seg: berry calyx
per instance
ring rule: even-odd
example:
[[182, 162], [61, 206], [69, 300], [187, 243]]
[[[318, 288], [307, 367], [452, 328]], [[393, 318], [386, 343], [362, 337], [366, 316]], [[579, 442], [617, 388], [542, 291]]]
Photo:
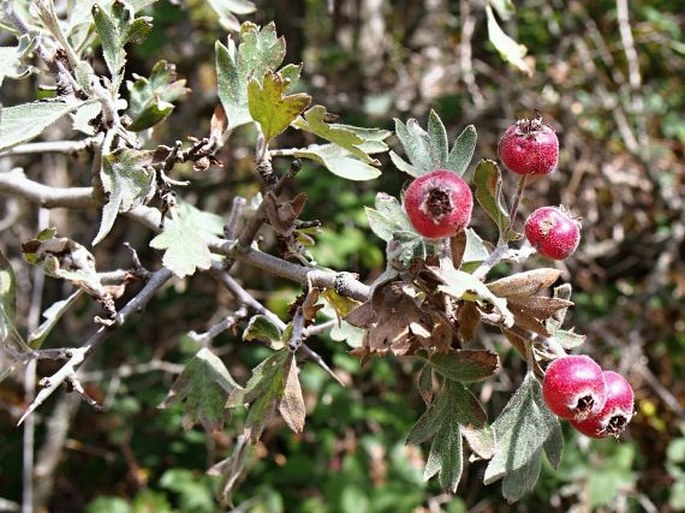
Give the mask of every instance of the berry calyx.
[[416, 231], [425, 238], [436, 239], [447, 237], [452, 237], [467, 226], [470, 220], [473, 207], [473, 196], [468, 184], [457, 174], [451, 171], [443, 169], [438, 169], [421, 176], [412, 181], [406, 190], [404, 198], [404, 206], [409, 219]]
[[604, 376], [607, 393], [607, 397], [604, 406], [599, 413], [579, 421], [571, 421], [572, 426], [583, 434], [593, 438], [603, 438], [612, 437], [617, 438], [626, 428], [634, 414], [634, 393], [632, 387], [623, 376], [613, 371], [605, 371]]
[[580, 240], [580, 222], [574, 218], [562, 207], [555, 207], [548, 206], [539, 208], [529, 215], [524, 224], [524, 230], [526, 237], [533, 247], [544, 257], [555, 260], [562, 260], [572, 255], [577, 248]]
[[541, 116], [531, 120], [523, 118], [509, 127], [500, 139], [498, 146], [498, 153], [503, 164], [511, 172], [522, 175], [545, 175], [553, 172], [558, 165], [559, 153], [559, 142], [555, 131], [548, 125], [544, 123]]
[[586, 355], [570, 355], [558, 358], [550, 363], [546, 370], [542, 385], [543, 397], [549, 409], [559, 417], [570, 420], [581, 421], [601, 412], [607, 399], [605, 379], [601, 368], [596, 362]]

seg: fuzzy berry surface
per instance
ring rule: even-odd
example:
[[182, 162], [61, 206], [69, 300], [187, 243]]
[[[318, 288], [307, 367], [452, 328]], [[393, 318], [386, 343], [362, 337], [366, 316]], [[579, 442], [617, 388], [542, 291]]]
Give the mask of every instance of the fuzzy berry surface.
[[612, 371], [603, 371], [607, 389], [607, 397], [605, 405], [599, 413], [580, 421], [571, 421], [572, 426], [581, 433], [593, 438], [605, 438], [612, 437], [617, 438], [626, 428], [633, 416], [634, 408], [634, 392], [628, 381], [619, 373]]
[[577, 248], [580, 241], [580, 222], [572, 217], [565, 209], [558, 207], [546, 206], [537, 209], [529, 215], [525, 222], [524, 227], [525, 236], [531, 244], [543, 257], [555, 260], [562, 260], [572, 255]]
[[565, 419], [579, 421], [598, 415], [602, 410], [607, 399], [605, 377], [599, 364], [586, 355], [570, 355], [558, 358], [551, 362], [547, 367], [543, 381], [543, 397], [549, 409], [559, 417]]
[[521, 119], [509, 127], [499, 140], [498, 151], [501, 161], [508, 170], [514, 173], [522, 175], [546, 175], [552, 173], [557, 168], [559, 157], [559, 141], [555, 131], [540, 118], [530, 119]]
[[457, 174], [451, 171], [443, 169], [438, 169], [421, 176], [412, 181], [406, 190], [404, 198], [404, 207], [410, 221], [417, 232], [427, 239], [437, 239], [454, 236], [466, 227], [470, 221], [473, 208], [473, 197], [469, 185]]

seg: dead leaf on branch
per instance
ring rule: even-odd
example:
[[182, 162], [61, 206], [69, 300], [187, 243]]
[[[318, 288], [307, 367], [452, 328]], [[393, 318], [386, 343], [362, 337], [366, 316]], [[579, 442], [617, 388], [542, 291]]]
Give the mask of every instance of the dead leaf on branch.
[[304, 430], [305, 416], [305, 406], [301, 387], [299, 379], [299, 369], [294, 357], [294, 353], [291, 353], [286, 363], [285, 376], [285, 384], [282, 397], [278, 405], [278, 412], [291, 430], [296, 433], [300, 433]]
[[61, 237], [55, 237], [56, 231], [53, 227], [40, 232], [35, 238], [22, 244], [22, 251], [26, 260], [30, 263], [41, 266], [46, 275], [56, 278], [66, 280], [96, 299], [111, 317], [115, 314], [115, 309], [113, 299], [109, 291], [102, 284], [95, 267], [95, 258], [85, 247], [69, 238]]
[[411, 297], [401, 282], [392, 282], [374, 290], [373, 297], [348, 314], [344, 319], [352, 325], [368, 329], [362, 346], [369, 350], [360, 356], [365, 357], [374, 353], [385, 354], [389, 351], [396, 355], [410, 355], [422, 348], [437, 351], [446, 351], [451, 346], [453, 331], [446, 318], [436, 311], [420, 307], [415, 298]]
[[267, 219], [276, 232], [282, 235], [286, 235], [293, 232], [295, 228], [295, 222], [300, 215], [304, 207], [307, 197], [306, 193], [301, 193], [291, 200], [279, 202], [272, 192], [268, 192], [264, 199]]
[[458, 335], [461, 341], [464, 342], [471, 340], [475, 335], [477, 329], [481, 321], [481, 315], [476, 303], [468, 301], [462, 301], [457, 308]]
[[234, 389], [229, 396], [225, 408], [234, 408], [242, 405], [249, 404], [249, 409], [245, 427], [246, 436], [253, 441], [258, 441], [267, 424], [274, 416], [277, 411], [286, 423], [294, 432], [299, 433], [303, 430], [305, 418], [305, 410], [304, 401], [298, 375], [299, 371], [295, 358], [295, 353], [286, 349], [282, 349], [274, 353], [254, 368], [251, 376], [244, 388]]
[[512, 275], [487, 284], [488, 289], [497, 296], [507, 298], [517, 296], [523, 298], [538, 295], [543, 291], [547, 289], [558, 279], [561, 274], [560, 270], [549, 268], [541, 268]]

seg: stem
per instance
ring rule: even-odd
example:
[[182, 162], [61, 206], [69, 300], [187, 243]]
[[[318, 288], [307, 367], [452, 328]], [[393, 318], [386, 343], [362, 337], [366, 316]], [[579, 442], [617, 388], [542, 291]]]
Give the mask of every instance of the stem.
[[[518, 211], [519, 204], [523, 194], [525, 187], [527, 179], [527, 175], [522, 175], [518, 182], [517, 189], [513, 198], [511, 207], [509, 213], [509, 222], [506, 227], [502, 232], [502, 237], [506, 238], [506, 234], [511, 230], [515, 222]], [[504, 242], [506, 243], [506, 239]]]
[[56, 40], [60, 43], [67, 57], [69, 64], [72, 68], [77, 66], [80, 60], [74, 51], [61, 29], [54, 5], [52, 0], [43, 0], [39, 2], [39, 7], [42, 20]]

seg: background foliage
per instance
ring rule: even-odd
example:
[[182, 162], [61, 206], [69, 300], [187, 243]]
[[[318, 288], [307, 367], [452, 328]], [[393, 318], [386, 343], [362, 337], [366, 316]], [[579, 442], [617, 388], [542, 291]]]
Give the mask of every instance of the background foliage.
[[[543, 204], [563, 203], [583, 218], [583, 241], [574, 258], [558, 265], [574, 288], [573, 322], [589, 337], [583, 349], [603, 364], [627, 375], [637, 392], [637, 415], [621, 442], [590, 442], [565, 429], [566, 449], [559, 471], [545, 468], [536, 489], [514, 506], [505, 505], [493, 485], [482, 487], [483, 462], [468, 463], [456, 497], [443, 494], [435, 483], [421, 479], [426, 453], [403, 440], [424, 407], [413, 380], [419, 370], [408, 363], [382, 358], [363, 368], [338, 343], [325, 336], [316, 337], [316, 347], [347, 385], [344, 389], [313, 365], [304, 365], [301, 376], [308, 414], [306, 431], [295, 436], [278, 424], [268, 426], [262, 442], [250, 456], [251, 471], [233, 498], [243, 511], [342, 511], [529, 511], [541, 507], [548, 511], [685, 511], [685, 385], [680, 377], [685, 371], [685, 165], [684, 19], [678, 1], [648, 2], [600, 2], [522, 1], [501, 27], [529, 50], [521, 65], [536, 70], [530, 76], [508, 65], [487, 40], [487, 13], [473, 2], [336, 0], [330, 14], [324, 1], [258, 2], [254, 13], [233, 12], [262, 26], [273, 19], [288, 42], [285, 63], [303, 62], [303, 89], [347, 123], [393, 129], [392, 117], [426, 119], [432, 107], [446, 122], [451, 141], [466, 125], [476, 125], [479, 135], [476, 158], [495, 158], [498, 134], [513, 120], [539, 109], [559, 133], [562, 151], [559, 170], [549, 179], [534, 181], [522, 207], [524, 214]], [[200, 347], [191, 332], [202, 332], [235, 308], [234, 299], [209, 278], [200, 274], [167, 290], [148, 306], [145, 316], [126, 325], [116, 344], [106, 344], [89, 361], [88, 393], [106, 408], [93, 412], [72, 395], [58, 395], [39, 411], [37, 439], [37, 499], [40, 511], [63, 512], [219, 511], [213, 497], [217, 483], [203, 471], [233, 451], [231, 434], [244, 419], [236, 412], [224, 432], [182, 431], [182, 409], [158, 410], [179, 369]], [[189, 90], [154, 136], [161, 142], [206, 133], [216, 101], [214, 41], [227, 39], [214, 6], [244, 3], [215, 1], [174, 4], [162, 0], [144, 10], [154, 21], [148, 40], [131, 48], [125, 79], [148, 75], [159, 60], [171, 62]], [[397, 196], [405, 178], [384, 154], [381, 177], [369, 182], [346, 182], [305, 159], [295, 187], [310, 197], [302, 217], [325, 223], [312, 251], [319, 264], [358, 272], [367, 284], [384, 269], [383, 243], [369, 231], [364, 211], [379, 190]], [[67, 296], [63, 283], [47, 278], [40, 303], [30, 296], [38, 275], [11, 249], [31, 238], [45, 221], [22, 201], [6, 195], [1, 206], [0, 237], [17, 276], [20, 329], [35, 323], [36, 304], [48, 305]], [[248, 134], [237, 132], [220, 155], [224, 169], [198, 173], [189, 164], [176, 178], [193, 177], [186, 193], [198, 207], [220, 212], [236, 193], [250, 196], [255, 192]], [[22, 381], [9, 379], [0, 385], [0, 498], [14, 504], [21, 501], [22, 431], [14, 426], [26, 406]], [[50, 184], [68, 186], [89, 173], [88, 165], [55, 153], [0, 159], [3, 172], [20, 164], [30, 176]], [[504, 341], [487, 333], [482, 343], [498, 349], [504, 360], [501, 373], [473, 389], [498, 413], [526, 370]], [[222, 333], [213, 343], [235, 378], [243, 384], [252, 369], [268, 355], [267, 349], [241, 339], [240, 331]], [[297, 292], [293, 285], [243, 266], [240, 277], [248, 290], [282, 316]], [[129, 264], [120, 246], [145, 236], [119, 221], [93, 252], [103, 269]], [[50, 212], [49, 223], [78, 240], [92, 240], [99, 218], [60, 210]], [[11, 106], [36, 95], [35, 77], [19, 81], [4, 79], [1, 103]], [[56, 328], [54, 339], [73, 340], [94, 315], [84, 302], [79, 315]], [[93, 65], [103, 70], [116, 65], [116, 56], [96, 55]], [[284, 146], [308, 143], [307, 134], [289, 131]], [[45, 139], [60, 139], [64, 126], [50, 126]], [[51, 362], [41, 362], [40, 375], [52, 373]], [[489, 220], [477, 217], [474, 222], [487, 232]], [[145, 264], [157, 258], [152, 252], [140, 255]], [[150, 361], [165, 362], [163, 368], [145, 368]], [[59, 439], [60, 421], [71, 425]], [[233, 23], [225, 10], [223, 24]]]

